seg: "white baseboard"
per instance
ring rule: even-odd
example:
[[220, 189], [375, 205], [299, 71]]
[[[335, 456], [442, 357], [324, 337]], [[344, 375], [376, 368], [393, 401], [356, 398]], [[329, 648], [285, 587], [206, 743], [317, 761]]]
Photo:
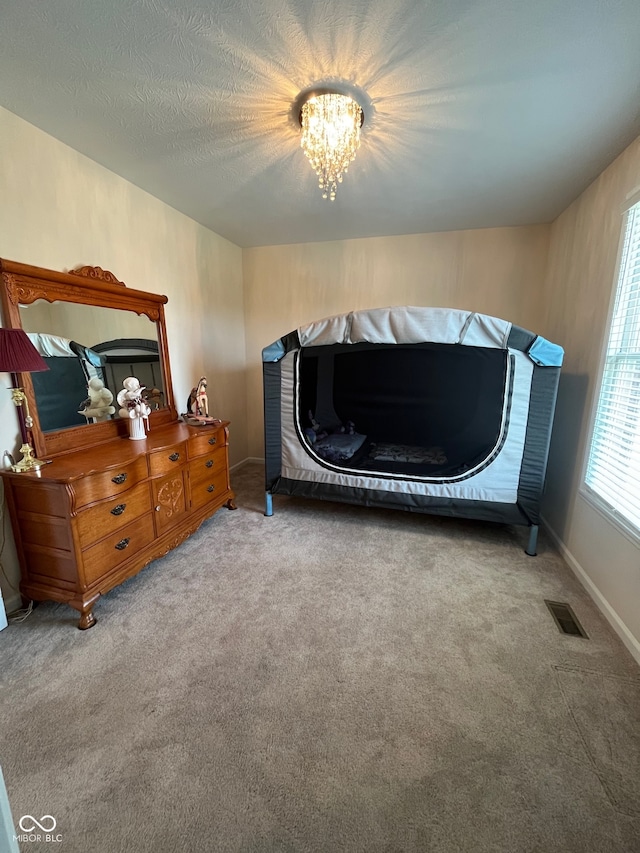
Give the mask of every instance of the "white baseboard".
[[554, 542], [562, 556], [595, 603], [636, 661], [640, 665], [640, 642], [632, 633], [586, 572], [546, 520], [542, 517], [541, 521], [546, 531]]
[[253, 463], [264, 465], [266, 459], [258, 457], [247, 457], [229, 468], [230, 472], [241, 469], [248, 464]]

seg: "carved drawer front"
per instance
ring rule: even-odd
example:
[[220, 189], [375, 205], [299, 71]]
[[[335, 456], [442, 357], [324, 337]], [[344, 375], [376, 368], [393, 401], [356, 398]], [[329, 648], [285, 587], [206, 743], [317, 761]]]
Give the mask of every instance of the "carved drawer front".
[[154, 531], [152, 515], [147, 514], [112, 533], [107, 537], [86, 550], [83, 558], [86, 584], [91, 584], [134, 555], [154, 539]]
[[200, 508], [206, 504], [217, 500], [227, 492], [227, 474], [225, 469], [217, 474], [213, 474], [209, 478], [191, 482], [191, 506], [194, 510]]
[[208, 430], [201, 435], [194, 436], [189, 439], [189, 457], [192, 459], [204, 454], [209, 454], [215, 449], [226, 446], [226, 437], [224, 427], [216, 430]]
[[189, 463], [189, 474], [191, 483], [198, 482], [204, 479], [211, 479], [212, 476], [226, 470], [226, 455], [223, 448], [211, 453], [203, 455]]
[[[142, 455], [136, 460], [100, 473], [91, 474], [73, 483], [73, 488], [76, 495], [76, 507], [78, 508], [105, 498], [117, 496], [131, 488], [148, 477], [146, 456]], [[100, 450], [96, 450], [97, 455]]]
[[155, 451], [149, 454], [149, 465], [151, 477], [175, 471], [187, 460], [186, 447], [186, 441], [161, 450]]
[[174, 473], [151, 481], [153, 506], [154, 510], [153, 515], [158, 536], [179, 521], [187, 510], [186, 493], [183, 470], [178, 470]]
[[142, 482], [133, 488], [107, 501], [102, 502], [84, 510], [78, 514], [77, 525], [81, 543], [83, 548], [97, 541], [113, 531], [118, 530], [140, 516], [150, 512], [152, 508], [148, 482]]

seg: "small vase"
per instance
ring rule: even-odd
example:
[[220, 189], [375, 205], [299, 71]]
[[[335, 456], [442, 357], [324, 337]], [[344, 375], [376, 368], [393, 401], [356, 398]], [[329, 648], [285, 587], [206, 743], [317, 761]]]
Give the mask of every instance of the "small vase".
[[141, 440], [146, 439], [146, 434], [144, 426], [144, 419], [141, 417], [137, 417], [129, 419], [129, 438], [132, 440]]

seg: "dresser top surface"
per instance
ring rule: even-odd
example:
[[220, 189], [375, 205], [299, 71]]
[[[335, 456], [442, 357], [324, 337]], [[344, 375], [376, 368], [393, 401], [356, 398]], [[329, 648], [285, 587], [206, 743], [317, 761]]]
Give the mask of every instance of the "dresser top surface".
[[37, 472], [17, 473], [8, 470], [0, 471], [3, 476], [25, 482], [36, 480], [55, 482], [67, 481], [128, 465], [149, 453], [165, 449], [195, 437], [212, 434], [228, 426], [230, 421], [222, 421], [217, 424], [194, 426], [179, 422], [155, 428], [143, 440], [132, 440], [127, 437], [120, 437], [89, 448], [56, 457]]

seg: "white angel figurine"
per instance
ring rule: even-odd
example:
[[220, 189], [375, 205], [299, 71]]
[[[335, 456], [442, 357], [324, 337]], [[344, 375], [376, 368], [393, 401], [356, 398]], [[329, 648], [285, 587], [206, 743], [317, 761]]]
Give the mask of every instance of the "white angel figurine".
[[85, 416], [88, 421], [99, 422], [109, 420], [111, 416], [115, 413], [115, 409], [112, 404], [113, 400], [113, 395], [104, 385], [103, 381], [99, 377], [94, 377], [89, 380], [87, 388], [88, 394], [88, 398], [83, 403], [79, 413]]
[[119, 416], [125, 419], [129, 419], [130, 425], [130, 438], [143, 440], [146, 436], [142, 420], [146, 420], [148, 429], [148, 417], [151, 411], [149, 406], [141, 394], [144, 388], [136, 377], [128, 377], [123, 380], [123, 389], [117, 394], [117, 401], [120, 407]]

